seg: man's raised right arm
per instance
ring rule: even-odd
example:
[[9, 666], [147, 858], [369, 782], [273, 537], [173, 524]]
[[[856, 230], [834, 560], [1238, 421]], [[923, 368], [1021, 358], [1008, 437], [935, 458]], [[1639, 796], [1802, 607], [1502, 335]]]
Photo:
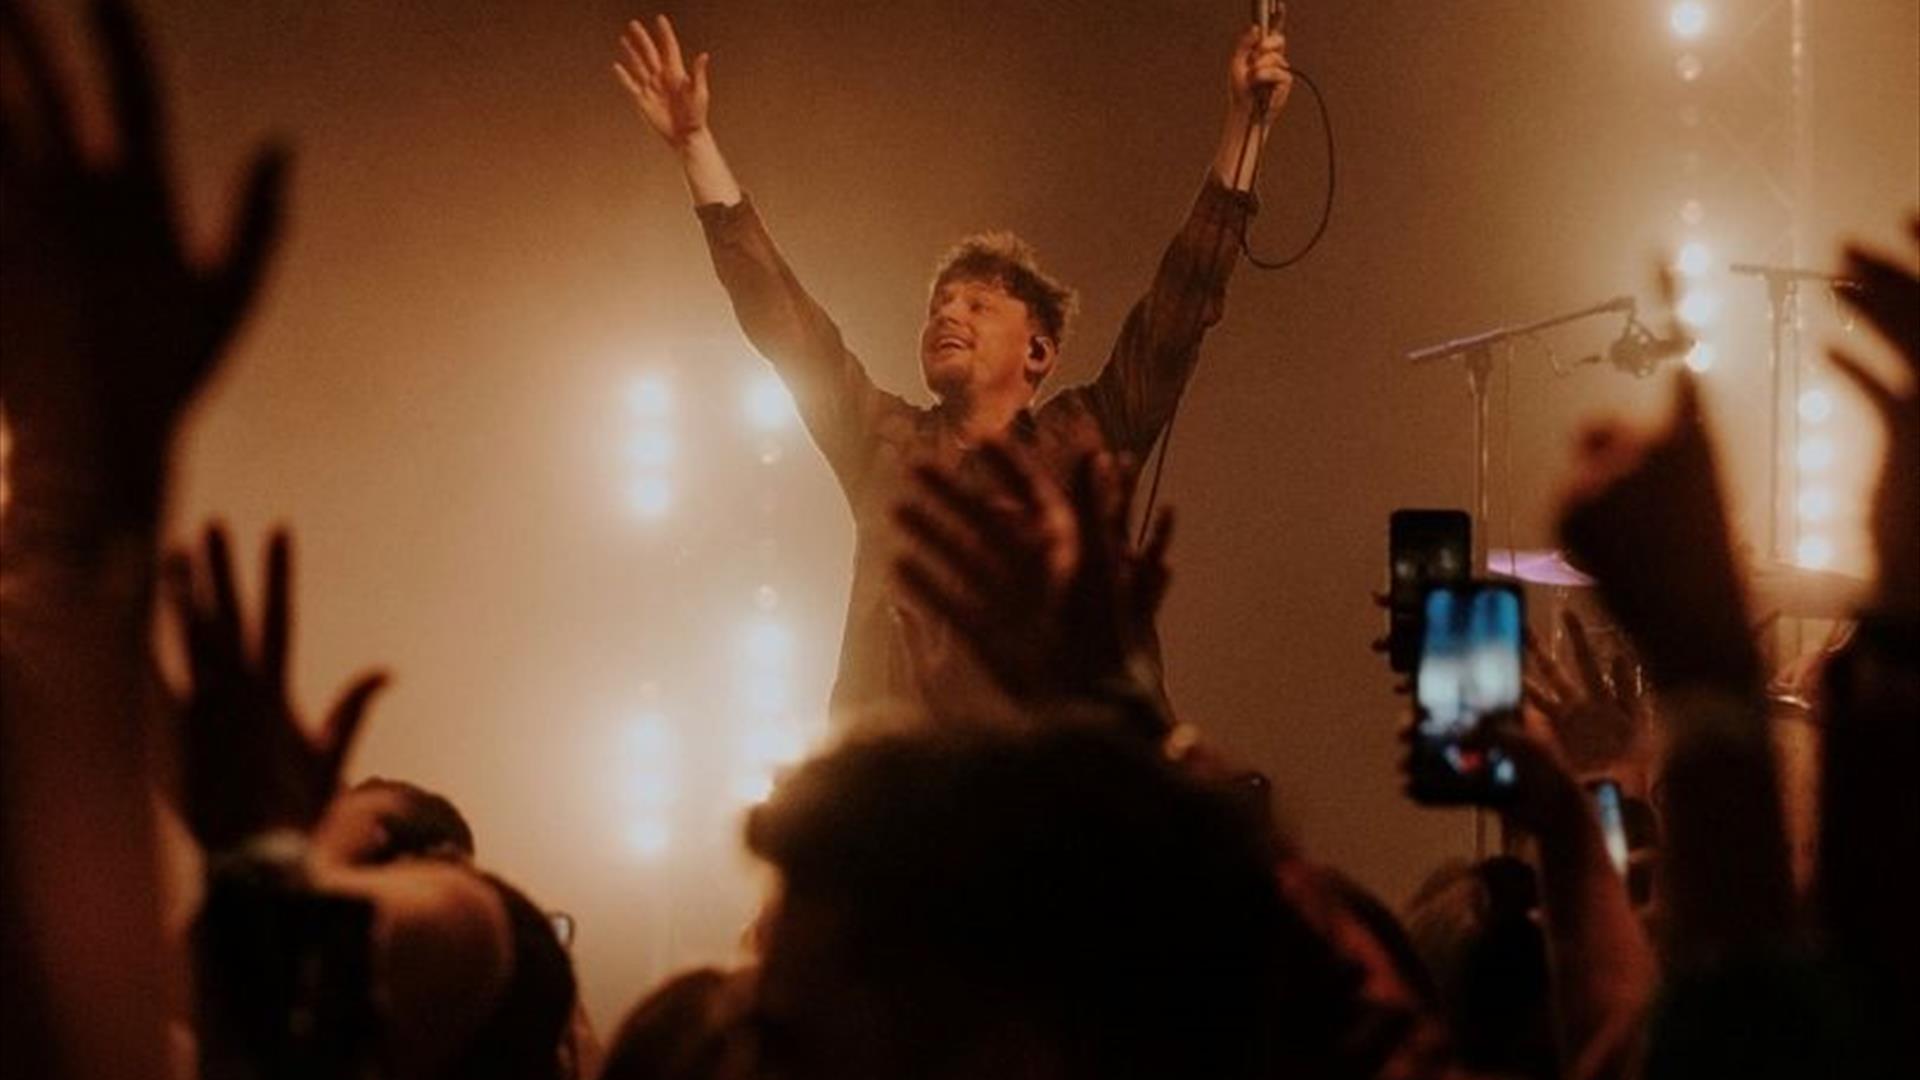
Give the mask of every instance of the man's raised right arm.
[[727, 290], [742, 329], [757, 351], [770, 361], [787, 386], [813, 438], [846, 488], [857, 484], [878, 416], [905, 403], [877, 389], [845, 344], [836, 325], [801, 286], [738, 183], [708, 123], [710, 54], [701, 52], [687, 62], [669, 18], [656, 16], [651, 31], [638, 20], [629, 22], [621, 39], [622, 55], [614, 70], [645, 122], [678, 158], [723, 287]]

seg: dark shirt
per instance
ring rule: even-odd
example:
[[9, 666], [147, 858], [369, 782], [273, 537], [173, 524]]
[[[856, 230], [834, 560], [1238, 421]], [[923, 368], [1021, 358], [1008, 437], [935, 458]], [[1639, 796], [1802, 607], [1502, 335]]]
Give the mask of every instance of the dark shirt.
[[[785, 381], [806, 427], [838, 479], [855, 518], [855, 570], [831, 709], [836, 721], [872, 706], [928, 704], [918, 672], [929, 670], [927, 656], [912, 656], [895, 612], [900, 600], [891, 567], [901, 548], [890, 510], [905, 495], [911, 466], [929, 459], [967, 472], [972, 460], [943, 411], [915, 406], [875, 385], [828, 315], [804, 289], [775, 245], [749, 198], [733, 205], [709, 204], [697, 208], [716, 268], [745, 335]], [[1224, 293], [1254, 201], [1248, 194], [1232, 192], [1209, 175], [1186, 222], [1165, 252], [1147, 294], [1132, 308], [1101, 372], [1093, 382], [1062, 391], [1018, 417], [1009, 435], [1064, 483], [1079, 459], [1097, 450], [1145, 457], [1164, 428], [1196, 363], [1203, 334], [1222, 317]]]

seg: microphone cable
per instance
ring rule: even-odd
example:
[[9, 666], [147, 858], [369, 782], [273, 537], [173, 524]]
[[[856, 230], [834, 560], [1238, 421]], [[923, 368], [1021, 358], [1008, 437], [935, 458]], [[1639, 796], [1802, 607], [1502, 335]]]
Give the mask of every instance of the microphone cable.
[[[1275, 271], [1289, 268], [1300, 262], [1317, 247], [1330, 226], [1337, 185], [1336, 149], [1330, 116], [1324, 95], [1312, 78], [1297, 66], [1289, 65], [1286, 70], [1310, 91], [1320, 118], [1325, 152], [1327, 180], [1318, 222], [1310, 236], [1298, 250], [1278, 259], [1264, 259], [1253, 251], [1245, 225], [1240, 231], [1239, 246], [1250, 265], [1261, 271]], [[1139, 521], [1134, 547], [1142, 547], [1152, 521], [1178, 414], [1192, 380], [1189, 375], [1171, 406], [1152, 461], [1152, 476]], [[1253, 145], [1264, 115], [1263, 110], [1250, 117], [1242, 143], [1242, 160]], [[1252, 169], [1247, 182], [1247, 193], [1257, 197], [1256, 187], [1259, 178], [1262, 143], [1253, 152]], [[1236, 162], [1236, 182], [1242, 166]]]

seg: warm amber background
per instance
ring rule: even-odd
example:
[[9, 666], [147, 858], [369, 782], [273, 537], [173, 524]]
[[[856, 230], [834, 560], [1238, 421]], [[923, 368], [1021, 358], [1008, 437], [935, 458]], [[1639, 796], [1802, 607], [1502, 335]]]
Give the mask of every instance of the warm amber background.
[[[639, 127], [608, 71], [624, 3], [267, 0], [148, 5], [170, 85], [192, 218], [205, 234], [249, 145], [275, 131], [298, 146], [290, 236], [262, 307], [186, 444], [176, 528], [220, 512], [251, 539], [276, 520], [296, 526], [301, 550], [299, 681], [310, 709], [362, 664], [396, 669], [355, 766], [447, 790], [475, 820], [484, 861], [579, 918], [583, 985], [603, 1029], [670, 966], [725, 956], [753, 894], [720, 778], [734, 721], [733, 636], [765, 579], [799, 642], [796, 701], [824, 700], [847, 579], [850, 528], [826, 469], [791, 430], [770, 467], [738, 422], [740, 389], [757, 369], [732, 327], [671, 160]], [[1672, 241], [1684, 150], [1724, 155], [1709, 126], [1681, 129], [1665, 2], [1377, 0], [1295, 4], [1292, 56], [1326, 89], [1338, 136], [1341, 199], [1326, 243], [1293, 272], [1241, 275], [1182, 413], [1164, 494], [1184, 515], [1164, 633], [1180, 704], [1230, 748], [1268, 770], [1307, 845], [1398, 901], [1437, 858], [1468, 849], [1466, 817], [1415, 810], [1396, 794], [1389, 681], [1365, 647], [1380, 623], [1365, 596], [1382, 578], [1385, 519], [1394, 506], [1465, 504], [1469, 462], [1466, 399], [1457, 369], [1411, 369], [1395, 357], [1407, 347], [1648, 288], [1650, 254]], [[798, 267], [884, 385], [919, 395], [912, 348], [930, 259], [960, 233], [1003, 225], [1029, 236], [1087, 303], [1068, 373], [1089, 374], [1189, 199], [1216, 138], [1224, 56], [1244, 4], [1150, 2], [714, 2], [673, 4], [685, 40], [715, 48], [715, 127]], [[1810, 234], [1858, 233], [1889, 241], [1920, 198], [1920, 9], [1904, 0], [1811, 4], [1818, 160]], [[1550, 494], [1577, 418], [1612, 407], [1649, 411], [1660, 385], [1592, 367], [1560, 380], [1532, 353], [1511, 382], [1511, 531], [1524, 547], [1548, 543]], [[662, 522], [637, 522], [624, 508], [625, 387], [638, 372], [665, 368], [676, 379], [679, 503]], [[627, 845], [633, 751], [622, 728], [648, 702], [680, 728], [688, 749], [672, 852], [648, 863]], [[1300, 93], [1270, 154], [1257, 245], [1291, 248], [1311, 225], [1324, 177], [1316, 115]], [[1708, 377], [1727, 453], [1748, 502], [1763, 473], [1762, 358], [1747, 344]], [[1775, 234], [1743, 224], [1739, 198], [1704, 193], [1723, 259], [1787, 260]], [[1726, 321], [1755, 344], [1765, 307], [1756, 285], [1725, 283]], [[1613, 325], [1577, 327], [1551, 339], [1563, 361], [1605, 344]], [[1710, 0], [1715, 12], [1776, 6]]]

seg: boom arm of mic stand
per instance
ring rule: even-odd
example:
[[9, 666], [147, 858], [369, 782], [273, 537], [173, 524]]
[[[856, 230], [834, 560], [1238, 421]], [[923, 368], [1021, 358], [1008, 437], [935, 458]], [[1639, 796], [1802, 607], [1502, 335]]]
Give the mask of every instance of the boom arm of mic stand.
[[1636, 304], [1631, 296], [1619, 296], [1580, 310], [1522, 325], [1503, 327], [1406, 352], [1405, 358], [1412, 363], [1420, 364], [1443, 359], [1488, 348], [1507, 340], [1600, 314], [1635, 311]]

